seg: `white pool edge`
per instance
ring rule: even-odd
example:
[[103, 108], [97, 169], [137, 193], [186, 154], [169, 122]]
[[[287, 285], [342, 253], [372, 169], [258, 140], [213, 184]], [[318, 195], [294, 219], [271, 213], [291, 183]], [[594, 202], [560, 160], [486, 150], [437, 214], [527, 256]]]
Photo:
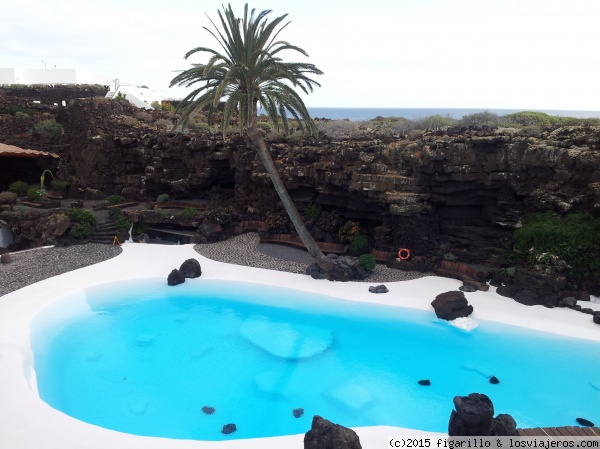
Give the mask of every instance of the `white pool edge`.
[[[430, 304], [437, 294], [458, 289], [462, 282], [447, 278], [427, 277], [410, 281], [385, 283], [389, 290], [387, 294], [374, 294], [367, 292], [370, 284], [353, 282], [345, 283], [314, 280], [307, 276], [215, 262], [201, 256], [193, 250], [193, 245], [170, 246], [135, 244], [125, 244], [121, 255], [104, 262], [57, 276], [0, 297], [0, 405], [0, 449], [33, 449], [44, 448], [79, 449], [83, 448], [102, 449], [109, 447], [124, 449], [144, 447], [152, 449], [223, 448], [249, 449], [302, 448], [304, 435], [213, 442], [144, 437], [113, 431], [79, 421], [51, 408], [40, 399], [32, 387], [35, 383], [30, 345], [30, 322], [36, 314], [58, 298], [94, 285], [139, 278], [166, 277], [173, 268], [178, 268], [185, 259], [195, 258], [201, 262], [202, 278], [186, 281], [200, 283], [204, 279], [215, 279], [250, 282], [304, 290], [356, 301], [416, 308], [433, 312]], [[541, 306], [526, 307], [499, 295], [491, 288], [489, 292], [466, 293], [467, 299], [474, 308], [473, 319], [501, 322], [572, 337], [600, 341], [600, 327], [592, 322], [592, 317], [569, 309], [548, 309]], [[384, 448], [390, 435], [442, 435], [408, 429], [379, 426], [356, 428], [364, 449]]]

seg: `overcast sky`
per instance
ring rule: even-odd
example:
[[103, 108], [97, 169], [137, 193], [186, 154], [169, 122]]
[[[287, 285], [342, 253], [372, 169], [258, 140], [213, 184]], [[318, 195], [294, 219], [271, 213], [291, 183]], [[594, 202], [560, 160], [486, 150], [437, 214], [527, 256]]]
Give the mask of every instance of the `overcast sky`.
[[[309, 59], [292, 52], [282, 56], [286, 59], [313, 63], [325, 73], [317, 79], [322, 86], [304, 100], [311, 107], [351, 107], [527, 109], [600, 110], [600, 0], [296, 0], [292, 1], [258, 0], [249, 4], [258, 10], [272, 9], [271, 18], [287, 13], [291, 23], [280, 37], [308, 51]], [[31, 68], [53, 68], [90, 70], [165, 92], [169, 97], [181, 97], [186, 93], [180, 88], [167, 88], [175, 70], [188, 68], [192, 62], [206, 62], [198, 58], [186, 61], [182, 58], [188, 50], [197, 46], [217, 47], [216, 41], [201, 27], [211, 25], [206, 15], [216, 19], [220, 1], [193, 0], [0, 0], [0, 67]], [[231, 6], [242, 15], [244, 2], [234, 0]]]

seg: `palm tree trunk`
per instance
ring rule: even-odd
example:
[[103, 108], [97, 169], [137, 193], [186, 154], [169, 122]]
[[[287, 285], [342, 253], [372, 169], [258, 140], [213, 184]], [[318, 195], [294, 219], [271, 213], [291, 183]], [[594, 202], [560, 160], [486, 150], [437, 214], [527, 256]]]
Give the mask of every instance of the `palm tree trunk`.
[[310, 254], [315, 260], [319, 267], [326, 272], [330, 272], [333, 267], [333, 262], [323, 254], [312, 236], [305, 225], [296, 207], [282, 181], [270, 155], [265, 142], [254, 119], [253, 123], [247, 128], [247, 132], [278, 194], [300, 238]]

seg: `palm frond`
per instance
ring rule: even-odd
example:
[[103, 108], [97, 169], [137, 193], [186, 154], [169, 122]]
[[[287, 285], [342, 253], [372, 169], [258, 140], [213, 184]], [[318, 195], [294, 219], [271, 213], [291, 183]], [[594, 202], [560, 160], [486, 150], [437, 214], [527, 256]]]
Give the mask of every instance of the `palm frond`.
[[316, 127], [296, 89], [308, 94], [321, 85], [312, 77], [324, 73], [311, 63], [286, 62], [280, 57], [284, 52], [292, 52], [308, 56], [303, 49], [279, 38], [280, 34], [291, 22], [286, 22], [287, 14], [268, 20], [271, 10], [257, 11], [246, 4], [242, 16], [238, 18], [230, 5], [219, 10], [217, 22], [209, 18], [212, 29], [204, 27], [217, 42], [222, 51], [204, 47], [196, 47], [186, 53], [186, 59], [197, 53], [207, 53], [209, 57], [206, 64], [197, 64], [177, 74], [172, 80], [170, 86], [196, 87], [184, 99], [180, 106], [183, 111], [182, 120], [188, 120], [196, 108], [208, 108], [211, 117], [221, 101], [226, 102], [221, 125], [225, 133], [234, 114], [238, 115], [240, 126], [251, 126], [256, 124], [256, 107], [259, 102], [278, 131], [281, 125], [285, 133], [289, 132], [289, 116], [298, 121], [301, 130], [315, 134]]

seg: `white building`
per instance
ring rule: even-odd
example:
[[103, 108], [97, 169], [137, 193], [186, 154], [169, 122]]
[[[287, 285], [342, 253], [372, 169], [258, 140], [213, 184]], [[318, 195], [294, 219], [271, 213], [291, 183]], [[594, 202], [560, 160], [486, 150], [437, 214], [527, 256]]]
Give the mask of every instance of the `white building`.
[[30, 69], [0, 68], [0, 85], [21, 84], [27, 85], [38, 84], [96, 84], [109, 86], [110, 90], [106, 96], [111, 98], [121, 93], [134, 105], [141, 108], [151, 108], [151, 103], [155, 101], [161, 103], [165, 93], [161, 91], [155, 91], [146, 86], [139, 86], [95, 72], [76, 69]]

